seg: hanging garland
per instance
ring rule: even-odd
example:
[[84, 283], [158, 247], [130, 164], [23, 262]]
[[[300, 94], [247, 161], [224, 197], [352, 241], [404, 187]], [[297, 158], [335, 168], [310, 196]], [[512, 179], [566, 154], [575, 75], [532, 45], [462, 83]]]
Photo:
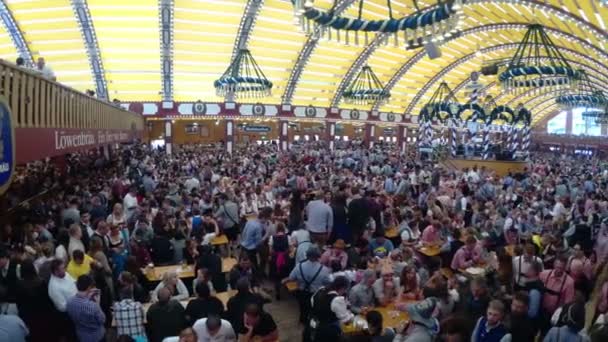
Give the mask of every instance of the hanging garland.
[[421, 42], [429, 41], [440, 42], [454, 34], [457, 27], [462, 0], [457, 0], [439, 4], [429, 9], [416, 12], [409, 16], [399, 19], [392, 18], [392, 10], [388, 1], [390, 18], [383, 20], [366, 20], [361, 18], [361, 14], [364, 0], [360, 0], [359, 18], [350, 18], [338, 16], [334, 13], [335, 6], [329, 11], [315, 9], [312, 1], [292, 0], [297, 17], [301, 18], [300, 23], [303, 30], [309, 34], [319, 32], [330, 40], [334, 39], [349, 45], [353, 35], [352, 41], [356, 44], [360, 42], [359, 34], [364, 35], [366, 46], [369, 41], [368, 33], [384, 33], [394, 35], [395, 44], [398, 45], [400, 32], [404, 44], [413, 47], [421, 46]]

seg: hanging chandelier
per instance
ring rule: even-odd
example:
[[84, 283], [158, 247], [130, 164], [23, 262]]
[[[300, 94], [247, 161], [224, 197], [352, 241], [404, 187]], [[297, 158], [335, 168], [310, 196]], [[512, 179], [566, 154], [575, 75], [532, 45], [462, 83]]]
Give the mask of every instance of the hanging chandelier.
[[460, 113], [461, 105], [456, 100], [456, 98], [453, 92], [444, 80], [433, 94], [428, 102], [425, 104], [420, 113], [421, 120], [429, 122], [435, 120], [444, 123], [449, 119], [454, 118]]
[[382, 20], [367, 20], [362, 18], [362, 14], [365, 0], [359, 0], [359, 9], [357, 18], [343, 17], [336, 14], [335, 10], [339, 2], [335, 0], [331, 9], [327, 11], [315, 8], [313, 0], [293, 0], [296, 22], [307, 34], [314, 34], [318, 38], [322, 37], [348, 45], [352, 42], [357, 46], [362, 40], [366, 46], [369, 41], [369, 34], [385, 34], [384, 43], [388, 43], [389, 37], [393, 36], [394, 44], [398, 47], [400, 39], [409, 48], [420, 47], [429, 42], [440, 43], [456, 34], [459, 17], [462, 4], [462, 0], [451, 0], [444, 3], [439, 0], [437, 4], [428, 8], [420, 10], [416, 7], [416, 12], [399, 19], [393, 18], [391, 0], [387, 0], [389, 18]]
[[355, 104], [372, 104], [377, 102], [381, 105], [385, 104], [391, 96], [389, 91], [384, 89], [384, 87], [378, 78], [369, 66], [364, 66], [348, 87], [343, 93], [343, 97], [346, 103]]
[[538, 24], [534, 24], [529, 26], [513, 57], [507, 65], [507, 69], [499, 74], [499, 79], [504, 89], [510, 92], [523, 92], [533, 88], [538, 89], [539, 93], [553, 89], [555, 90], [567, 88], [575, 84], [578, 78], [578, 72], [572, 67], [547, 34], [542, 26]]
[[592, 120], [597, 124], [599, 125], [604, 124], [608, 124], [608, 104], [605, 108], [601, 108], [589, 109], [582, 113], [582, 117], [586, 120], [587, 120], [591, 121]]
[[249, 50], [245, 49], [240, 49], [230, 65], [220, 78], [213, 82], [217, 95], [222, 97], [231, 94], [238, 98], [259, 98], [271, 95], [272, 82], [268, 80], [254, 59]]
[[584, 70], [579, 70], [579, 80], [577, 84], [577, 92], [562, 94], [556, 98], [556, 103], [565, 109], [572, 109], [581, 107], [588, 108], [600, 108], [608, 106], [608, 100], [604, 94], [593, 85]]

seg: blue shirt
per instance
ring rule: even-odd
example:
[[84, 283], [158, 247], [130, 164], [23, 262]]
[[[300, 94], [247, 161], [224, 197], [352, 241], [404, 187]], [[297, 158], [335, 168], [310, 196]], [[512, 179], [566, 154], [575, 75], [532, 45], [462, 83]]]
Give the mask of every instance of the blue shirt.
[[[289, 278], [296, 281], [300, 290], [305, 290], [308, 283], [308, 292], [315, 292], [322, 287], [328, 282], [328, 278], [330, 274], [330, 270], [317, 261], [315, 263], [308, 260], [301, 263], [297, 264], [291, 272]], [[319, 273], [315, 278], [318, 271]]]
[[68, 300], [66, 307], [66, 311], [70, 317], [74, 324], [77, 336], [79, 341], [83, 342], [87, 341], [96, 342], [101, 340], [105, 334], [105, 329], [104, 325], [106, 320], [105, 315], [98, 304], [94, 301], [79, 294], [78, 294]]
[[259, 220], [255, 219], [256, 220], [249, 220], [246, 224], [242, 232], [241, 241], [241, 246], [247, 250], [251, 250], [255, 249], [262, 243], [263, 233], [263, 228], [262, 224]]
[[541, 292], [537, 289], [533, 289], [529, 291], [529, 302], [528, 317], [533, 318], [533, 319], [537, 318], [539, 314], [542, 296]]
[[0, 341], [22, 342], [26, 342], [26, 337], [29, 333], [29, 331], [25, 324], [18, 316], [12, 315], [0, 314]]
[[373, 256], [377, 256], [381, 258], [387, 257], [394, 248], [393, 244], [390, 240], [386, 239], [384, 239], [384, 243], [383, 244], [379, 244], [376, 239], [372, 239], [369, 244], [369, 247], [371, 252]]

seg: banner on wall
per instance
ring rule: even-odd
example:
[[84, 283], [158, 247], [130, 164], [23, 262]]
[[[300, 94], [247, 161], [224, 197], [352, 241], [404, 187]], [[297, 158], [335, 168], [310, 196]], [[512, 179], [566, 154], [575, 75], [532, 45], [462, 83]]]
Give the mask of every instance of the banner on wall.
[[15, 128], [16, 164], [21, 164], [32, 161], [54, 156], [88, 150], [99, 146], [117, 143], [128, 142], [141, 137], [142, 132], [133, 129], [119, 130], [71, 129], [51, 128]]
[[266, 133], [271, 131], [271, 129], [269, 126], [253, 125], [248, 125], [243, 127], [243, 131], [253, 133]]
[[0, 195], [4, 193], [9, 187], [13, 178], [16, 161], [15, 144], [15, 134], [10, 109], [6, 101], [3, 97], [0, 97]]

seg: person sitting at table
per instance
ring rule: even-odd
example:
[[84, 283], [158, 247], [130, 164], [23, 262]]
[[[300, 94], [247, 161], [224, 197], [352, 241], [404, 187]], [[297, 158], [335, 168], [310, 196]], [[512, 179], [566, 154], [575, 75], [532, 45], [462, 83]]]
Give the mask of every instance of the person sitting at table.
[[372, 270], [367, 269], [362, 273], [362, 277], [361, 281], [350, 289], [348, 297], [351, 309], [354, 313], [358, 314], [363, 313], [367, 311], [371, 308], [375, 306], [375, 301], [374, 292], [372, 287], [376, 279], [376, 273]]
[[147, 325], [149, 330], [148, 336], [151, 342], [160, 342], [167, 337], [176, 336], [183, 329], [187, 326], [183, 305], [178, 301], [171, 298], [171, 293], [168, 288], [161, 288], [158, 292], [158, 302], [151, 305], [146, 314]]
[[383, 328], [383, 317], [380, 312], [374, 310], [367, 312], [365, 318], [368, 324], [368, 329], [366, 334], [371, 342], [392, 342], [395, 337], [395, 331], [391, 328]]
[[334, 260], [338, 260], [342, 270], [345, 269], [348, 261], [348, 254], [344, 251], [345, 247], [345, 242], [341, 239], [337, 239], [334, 243], [331, 249], [326, 250], [322, 255], [320, 261], [324, 266], [330, 267]]
[[250, 284], [248, 278], [244, 277], [237, 281], [236, 294], [229, 299], [226, 305], [226, 312], [225, 317], [233, 326], [236, 331], [240, 331], [243, 325], [243, 321], [242, 321], [246, 306], [251, 303], [255, 303], [261, 306], [264, 306], [264, 299], [259, 295], [251, 291]]
[[158, 295], [160, 290], [165, 288], [170, 292], [171, 298], [178, 301], [187, 299], [189, 297], [189, 293], [185, 285], [179, 277], [176, 271], [168, 271], [163, 274], [162, 280], [157, 286], [152, 293], [151, 298], [153, 302], [157, 302], [159, 299]]
[[204, 268], [201, 268], [196, 271], [197, 275], [192, 284], [192, 289], [196, 289], [198, 284], [203, 283], [205, 283], [208, 287], [209, 288], [211, 293], [213, 294], [216, 292], [212, 283], [210, 273], [208, 269]]
[[373, 239], [369, 242], [369, 249], [372, 255], [379, 258], [383, 258], [387, 257], [394, 248], [393, 243], [389, 240], [385, 238], [383, 231], [375, 231], [373, 235]]
[[239, 336], [238, 340], [241, 342], [249, 342], [254, 340], [261, 342], [273, 342], [279, 340], [279, 333], [275, 322], [272, 316], [263, 310], [261, 306], [255, 303], [251, 303], [246, 306], [243, 316], [243, 326], [239, 331]]
[[198, 270], [203, 268], [207, 269], [215, 291], [221, 292], [225, 291], [227, 287], [226, 282], [226, 278], [222, 268], [222, 259], [218, 254], [214, 252], [211, 246], [205, 245], [198, 248], [199, 255], [195, 265], [195, 269], [198, 273]]
[[422, 293], [420, 283], [420, 278], [416, 271], [415, 266], [407, 266], [401, 271], [400, 282], [402, 287], [401, 292], [399, 299], [402, 301], [407, 301], [418, 300], [422, 299]]
[[373, 287], [375, 297], [381, 306], [385, 306], [394, 301], [398, 297], [400, 288], [400, 280], [398, 277], [394, 277], [393, 267], [388, 262], [384, 262], [381, 268], [381, 277], [374, 282]]
[[423, 230], [421, 238], [422, 244], [425, 246], [441, 246], [442, 244], [440, 230], [437, 226], [440, 223], [434, 222], [430, 224]]
[[[345, 324], [351, 322], [355, 315], [349, 310], [345, 296], [348, 290], [349, 281], [344, 277], [337, 277], [328, 287], [324, 287], [315, 293], [311, 299], [311, 320], [310, 325], [314, 330], [314, 342], [338, 341], [342, 334], [341, 324]], [[305, 330], [305, 337], [307, 334], [307, 330]]]
[[254, 274], [253, 266], [249, 256], [247, 253], [241, 253], [239, 257], [238, 263], [232, 269], [229, 274], [229, 283], [232, 289], [236, 287], [236, 283], [240, 278], [244, 277], [248, 278], [252, 288], [254, 291], [260, 286]]
[[199, 342], [236, 342], [236, 335], [232, 326], [229, 322], [220, 318], [220, 316], [215, 315], [211, 315], [207, 318], [201, 318], [193, 325], [193, 329], [196, 333]]
[[412, 214], [410, 211], [406, 211], [400, 224], [398, 228], [400, 235], [402, 243], [403, 244], [408, 246], [412, 246], [416, 244], [420, 238], [421, 234], [417, 224], [413, 224], [412, 218]]
[[212, 209], [209, 209], [204, 212], [203, 217], [203, 234], [201, 240], [201, 245], [210, 245], [215, 238], [221, 235], [221, 230], [220, 232], [219, 225], [213, 217]]
[[409, 315], [409, 320], [403, 330], [398, 332], [393, 342], [432, 342], [438, 334], [440, 325], [438, 320], [432, 316], [436, 307], [436, 299], [431, 297], [417, 303], [411, 303], [406, 306], [406, 311]]
[[174, 254], [174, 248], [169, 236], [168, 227], [159, 230], [155, 235], [150, 244], [150, 252], [152, 260], [156, 266], [160, 266], [169, 265], [173, 262]]
[[205, 282], [201, 282], [196, 285], [195, 290], [197, 298], [190, 300], [186, 307], [185, 312], [187, 321], [191, 324], [202, 318], [205, 318], [211, 315], [221, 316], [224, 311], [224, 304], [216, 297], [212, 296], [209, 286]]
[[452, 260], [451, 265], [451, 269], [457, 272], [475, 266], [480, 260], [480, 256], [476, 247], [477, 242], [474, 236], [467, 236], [465, 245], [458, 249]]
[[508, 332], [502, 321], [505, 313], [505, 306], [500, 300], [492, 300], [488, 306], [486, 314], [478, 319], [471, 337], [471, 342], [500, 342], [505, 341], [504, 337], [508, 334]]

